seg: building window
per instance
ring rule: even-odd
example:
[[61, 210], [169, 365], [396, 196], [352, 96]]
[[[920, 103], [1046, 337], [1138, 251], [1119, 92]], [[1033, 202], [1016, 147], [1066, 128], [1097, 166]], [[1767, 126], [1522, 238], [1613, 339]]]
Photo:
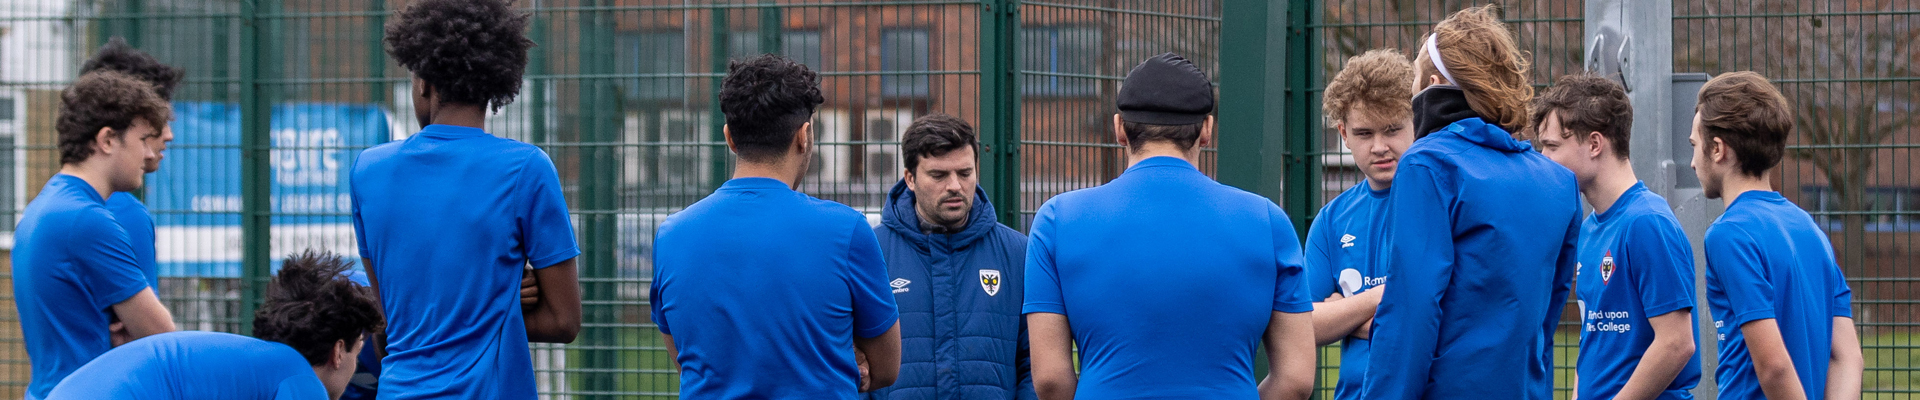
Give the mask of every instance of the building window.
[[[1865, 212], [1865, 230], [1873, 232], [1907, 232], [1920, 231], [1920, 187], [1871, 187], [1866, 189], [1866, 195], [1862, 205]], [[1812, 204], [1804, 204], [1803, 207], [1810, 209], [1816, 221], [1829, 230], [1844, 230], [1844, 215], [1833, 215], [1828, 213], [1841, 211], [1839, 199], [1830, 186], [1809, 186], [1803, 187], [1803, 192]]]
[[[781, 31], [780, 54], [800, 63], [817, 72], [822, 69], [821, 38], [819, 31]], [[759, 32], [731, 32], [729, 36], [728, 52], [731, 59], [742, 59], [768, 52], [761, 49]]]
[[881, 63], [880, 70], [886, 74], [880, 76], [882, 93], [886, 97], [928, 97], [930, 80], [926, 73], [930, 67], [930, 60], [929, 56], [930, 42], [928, 31], [924, 29], [891, 29], [883, 31], [880, 46]]
[[1022, 94], [1034, 96], [1093, 96], [1098, 83], [1096, 79], [1068, 75], [1095, 75], [1100, 43], [1099, 31], [1088, 27], [1056, 26], [1025, 28], [1021, 29], [1021, 67], [1025, 76], [1022, 82]]
[[687, 57], [685, 33], [679, 31], [621, 33], [616, 37], [618, 73], [632, 77], [621, 79], [621, 87], [627, 99], [651, 101], [679, 101], [685, 97], [688, 79], [680, 75], [686, 73]]

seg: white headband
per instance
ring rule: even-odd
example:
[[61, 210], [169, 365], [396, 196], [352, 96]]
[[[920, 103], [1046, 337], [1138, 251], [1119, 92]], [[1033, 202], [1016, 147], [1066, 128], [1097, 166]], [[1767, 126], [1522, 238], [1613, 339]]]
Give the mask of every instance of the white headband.
[[1459, 84], [1450, 74], [1442, 59], [1441, 55], [1437, 48], [1437, 33], [1428, 36], [1424, 46], [1426, 52], [1431, 58], [1441, 76], [1447, 80], [1449, 84], [1457, 85]]

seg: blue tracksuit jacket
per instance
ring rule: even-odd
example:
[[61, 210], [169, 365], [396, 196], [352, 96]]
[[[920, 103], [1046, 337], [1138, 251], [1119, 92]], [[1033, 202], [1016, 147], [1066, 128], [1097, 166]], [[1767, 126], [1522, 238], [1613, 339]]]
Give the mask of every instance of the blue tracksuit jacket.
[[1375, 260], [1385, 260], [1388, 277], [1375, 321], [1364, 399], [1551, 399], [1552, 336], [1565, 306], [1575, 268], [1581, 209], [1574, 175], [1498, 127], [1475, 117], [1459, 120], [1416, 141], [1402, 157], [1389, 200], [1386, 237]]
[[950, 234], [924, 234], [914, 207], [914, 193], [901, 181], [891, 189], [886, 207], [882, 211], [882, 225], [875, 228], [899, 309], [902, 339], [902, 366], [896, 383], [868, 394], [870, 400], [915, 400], [1034, 399], [1028, 360], [1028, 345], [1022, 309], [1027, 238], [1021, 233], [996, 222], [994, 208], [981, 188], [976, 187], [976, 199], [969, 222], [962, 231]]

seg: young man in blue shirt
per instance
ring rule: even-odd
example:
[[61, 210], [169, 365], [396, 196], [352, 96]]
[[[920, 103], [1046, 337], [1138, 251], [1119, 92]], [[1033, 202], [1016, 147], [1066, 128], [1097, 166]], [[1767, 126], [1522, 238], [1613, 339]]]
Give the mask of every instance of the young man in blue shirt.
[[1527, 103], [1532, 98], [1523, 55], [1490, 5], [1463, 10], [1438, 23], [1414, 62], [1419, 93], [1412, 101], [1416, 140], [1401, 158], [1387, 206], [1389, 226], [1375, 251], [1376, 262], [1384, 262], [1390, 279], [1376, 312], [1363, 397], [1370, 399], [1552, 399], [1552, 344], [1574, 271], [1580, 208], [1574, 175], [1512, 136], [1527, 124]]
[[1693, 252], [1691, 246], [1665, 199], [1649, 190], [1637, 179], [1629, 158], [1633, 109], [1622, 85], [1595, 75], [1570, 75], [1559, 78], [1553, 87], [1535, 99], [1532, 116], [1541, 152], [1573, 172], [1593, 213], [1582, 222], [1575, 287], [1582, 322], [1575, 397], [1642, 400], [1646, 399], [1685, 400], [1700, 378], [1699, 358], [1695, 351]]
[[1749, 70], [1718, 75], [1700, 89], [1689, 142], [1694, 149], [1691, 163], [1708, 198], [1728, 198], [1725, 212], [1707, 230], [1704, 246], [1707, 265], [1708, 298], [1719, 341], [1719, 364], [1715, 372], [1721, 399], [1852, 399], [1860, 397], [1864, 362], [1851, 313], [1851, 291], [1834, 257], [1832, 244], [1809, 214], [1771, 189], [1771, 172], [1782, 157], [1794, 120], [1785, 98], [1766, 78]]
[[978, 184], [978, 141], [973, 127], [955, 116], [933, 113], [915, 120], [903, 134], [901, 147], [906, 168], [902, 181], [894, 186], [882, 214], [882, 225], [874, 229], [888, 267], [893, 293], [901, 311], [902, 363], [899, 379], [892, 386], [872, 392], [870, 399], [908, 400], [921, 399], [1033, 399], [1025, 325], [1020, 310], [1024, 296], [1026, 236], [997, 222], [994, 207]]
[[[1213, 142], [1213, 87], [1203, 71], [1179, 55], [1165, 53], [1145, 60], [1129, 72], [1116, 99], [1119, 112], [1113, 119], [1115, 139], [1125, 147], [1130, 165], [1122, 175], [1101, 186], [1064, 193], [1048, 200], [1036, 214], [1031, 230], [1026, 261], [1028, 283], [1024, 308], [1031, 331], [1034, 387], [1042, 399], [1106, 398], [1304, 399], [1310, 396], [1314, 363], [1312, 312], [1297, 234], [1284, 211], [1263, 197], [1215, 182], [1194, 166], [1200, 150]], [[1254, 376], [1254, 356], [1264, 337], [1271, 369], [1264, 381]], [[1079, 346], [1079, 375], [1072, 352]]]
[[[151, 84], [155, 94], [163, 101], [170, 101], [172, 92], [185, 74], [181, 69], [161, 63], [155, 58], [128, 45], [122, 38], [114, 37], [81, 67], [81, 75], [97, 71], [116, 71]], [[130, 192], [116, 192], [108, 198], [107, 207], [126, 231], [133, 248], [136, 260], [150, 285], [156, 292], [160, 290], [153, 217], [141, 200]], [[155, 155], [143, 165], [143, 170], [149, 174], [155, 172], [164, 158], [167, 145], [173, 138], [173, 131], [169, 125], [158, 126], [160, 134], [143, 139]]]
[[[537, 389], [528, 342], [569, 343], [580, 330], [581, 303], [574, 258], [580, 254], [556, 168], [546, 153], [533, 145], [494, 136], [485, 131], [486, 113], [510, 103], [517, 94], [532, 42], [522, 35], [529, 17], [504, 0], [417, 0], [387, 26], [385, 42], [392, 57], [412, 73], [413, 107], [423, 130], [405, 140], [378, 145], [359, 154], [351, 174], [352, 215], [366, 271], [388, 317], [379, 387], [383, 398], [535, 398]], [[523, 308], [519, 294], [524, 267], [532, 266], [540, 293], [534, 303]]]
[[338, 399], [351, 378], [366, 336], [382, 324], [378, 303], [342, 274], [351, 265], [336, 255], [311, 251], [289, 258], [269, 284], [267, 298], [253, 321], [255, 338], [216, 332], [175, 332], [156, 335], [113, 349], [76, 371], [53, 390], [48, 400], [146, 399], [169, 400]]
[[66, 375], [115, 346], [130, 340], [175, 330], [171, 315], [158, 300], [139, 267], [126, 232], [105, 207], [107, 195], [140, 187], [145, 174], [142, 168], [153, 155], [142, 140], [157, 135], [170, 118], [170, 107], [152, 92], [151, 85], [117, 72], [105, 71], [84, 75], [63, 92], [56, 129], [61, 168], [25, 208], [16, 232], [12, 256], [14, 293], [21, 328], [33, 372], [25, 395], [28, 400], [43, 399]]
[[[654, 243], [654, 279], [650, 292], [652, 315], [681, 374], [681, 397], [703, 399], [857, 399], [860, 392], [893, 384], [900, 366], [900, 325], [885, 265], [872, 228], [862, 214], [844, 205], [812, 197], [794, 190], [808, 169], [815, 145], [810, 119], [822, 101], [817, 75], [801, 64], [774, 54], [732, 62], [718, 97], [727, 122], [722, 130], [737, 159], [733, 177], [709, 196], [668, 217], [659, 228]], [[867, 363], [856, 361], [856, 351], [864, 354]]]
[[1305, 243], [1305, 262], [1311, 299], [1326, 299], [1314, 304], [1315, 341], [1317, 345], [1341, 344], [1339, 375], [1335, 388], [1336, 400], [1359, 400], [1370, 346], [1371, 322], [1383, 290], [1376, 290], [1388, 277], [1372, 262], [1374, 231], [1388, 226], [1383, 211], [1400, 155], [1414, 142], [1410, 106], [1412, 69], [1406, 57], [1396, 50], [1372, 50], [1347, 60], [1346, 66], [1329, 82], [1323, 96], [1323, 108], [1365, 179], [1327, 203], [1314, 220]]

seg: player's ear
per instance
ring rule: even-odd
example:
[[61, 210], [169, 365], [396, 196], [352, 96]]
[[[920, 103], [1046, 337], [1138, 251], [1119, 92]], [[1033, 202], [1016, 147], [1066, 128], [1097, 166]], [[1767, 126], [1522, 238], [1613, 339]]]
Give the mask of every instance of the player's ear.
[[1117, 144], [1124, 148], [1128, 148], [1129, 143], [1120, 114], [1117, 113], [1112, 116], [1114, 133]]
[[343, 340], [337, 340], [334, 347], [328, 366], [333, 369], [341, 369], [353, 355], [351, 352], [354, 344], [350, 344]]

